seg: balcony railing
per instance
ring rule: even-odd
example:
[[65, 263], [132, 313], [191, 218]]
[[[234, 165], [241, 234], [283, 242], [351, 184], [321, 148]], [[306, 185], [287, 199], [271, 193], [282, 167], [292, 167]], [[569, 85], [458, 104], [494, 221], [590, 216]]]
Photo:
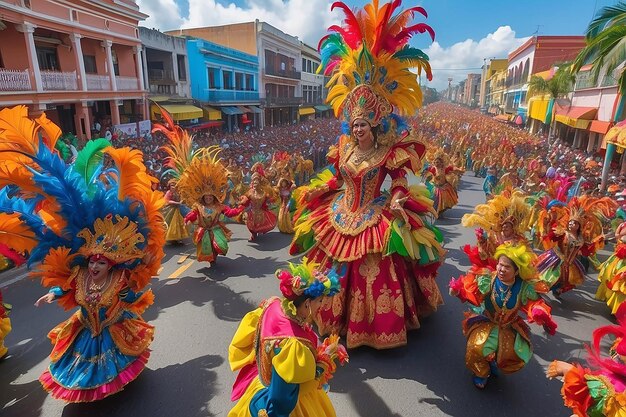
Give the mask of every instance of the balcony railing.
[[174, 76], [173, 71], [160, 69], [149, 69], [148, 72], [148, 77], [150, 81], [157, 81], [161, 80], [174, 81]]
[[87, 84], [87, 89], [90, 91], [110, 91], [111, 89], [110, 77], [108, 75], [86, 74]]
[[0, 91], [29, 91], [32, 89], [28, 70], [19, 71], [21, 70], [0, 69]]
[[118, 91], [127, 91], [138, 90], [139, 88], [138, 83], [138, 79], [134, 77], [130, 77], [118, 76], [116, 78], [116, 83]]
[[259, 93], [256, 91], [250, 91], [228, 90], [208, 90], [208, 102], [229, 101], [255, 101], [259, 99]]
[[77, 85], [77, 80], [76, 71], [70, 72], [41, 71], [43, 89], [47, 91], [72, 91], [78, 90]]
[[303, 97], [267, 97], [262, 99], [261, 100], [261, 104], [269, 106], [276, 105], [299, 105], [303, 103]]
[[301, 73], [300, 71], [290, 70], [285, 70], [275, 69], [270, 67], [266, 67], [265, 70], [265, 74], [267, 75], [278, 76], [286, 78], [301, 80]]

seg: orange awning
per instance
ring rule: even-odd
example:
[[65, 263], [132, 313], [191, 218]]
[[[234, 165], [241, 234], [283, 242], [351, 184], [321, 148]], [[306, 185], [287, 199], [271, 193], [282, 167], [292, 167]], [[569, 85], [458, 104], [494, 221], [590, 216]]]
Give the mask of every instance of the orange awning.
[[612, 124], [612, 122], [601, 121], [597, 120], [593, 120], [590, 125], [589, 128], [590, 131], [602, 134], [606, 134], [607, 132], [610, 128]]
[[563, 106], [556, 104], [555, 120], [572, 127], [579, 129], [587, 129], [592, 119], [594, 119], [598, 110], [596, 107]]

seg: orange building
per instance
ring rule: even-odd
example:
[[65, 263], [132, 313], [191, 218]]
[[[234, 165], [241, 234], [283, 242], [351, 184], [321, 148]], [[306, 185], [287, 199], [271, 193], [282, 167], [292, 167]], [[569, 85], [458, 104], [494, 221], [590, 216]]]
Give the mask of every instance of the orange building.
[[144, 81], [142, 76], [141, 43], [138, 32], [138, 22], [149, 17], [139, 11], [137, 4], [130, 0], [1, 0], [0, 5], [0, 108], [18, 105], [27, 105], [31, 116], [37, 116], [44, 112], [67, 133], [71, 132], [81, 139], [89, 139], [93, 135], [103, 136], [110, 126], [147, 119]]

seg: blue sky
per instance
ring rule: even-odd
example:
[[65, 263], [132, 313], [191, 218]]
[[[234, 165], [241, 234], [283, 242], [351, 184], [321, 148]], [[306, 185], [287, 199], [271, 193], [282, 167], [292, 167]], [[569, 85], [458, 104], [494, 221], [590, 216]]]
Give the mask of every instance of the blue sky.
[[[447, 77], [452, 76], [458, 82], [469, 72], [477, 72], [476, 68], [481, 66], [485, 58], [504, 58], [533, 34], [546, 35], [583, 35], [595, 12], [605, 6], [615, 4], [618, 0], [519, 0], [515, 1], [473, 0], [430, 0], [410, 1], [404, 0], [403, 7], [422, 5], [430, 16], [424, 20], [418, 15], [415, 20], [424, 21], [433, 27], [436, 33], [435, 43], [426, 35], [419, 35], [410, 42], [430, 55], [435, 77], [431, 85], [438, 89], [447, 86]], [[337, 23], [342, 16], [341, 10], [329, 11], [333, 0], [136, 0], [142, 11], [151, 16], [142, 25], [163, 30], [234, 23], [258, 19], [269, 23], [315, 46], [329, 25]], [[345, 3], [352, 7], [361, 7], [367, 2], [363, 0], [349, 0]]]

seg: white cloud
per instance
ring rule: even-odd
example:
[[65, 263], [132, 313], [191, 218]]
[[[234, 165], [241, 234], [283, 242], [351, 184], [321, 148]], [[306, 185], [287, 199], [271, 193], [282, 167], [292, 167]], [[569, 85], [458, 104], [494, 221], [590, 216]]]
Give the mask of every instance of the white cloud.
[[266, 22], [288, 34], [294, 36], [315, 47], [330, 25], [339, 23], [342, 15], [340, 10], [330, 11], [332, 0], [248, 0], [245, 7], [240, 7], [233, 3], [224, 5], [215, 0], [189, 0], [189, 12], [188, 17], [182, 17], [180, 8], [176, 5], [174, 0], [137, 0], [140, 10], [150, 16], [141, 26], [153, 27], [163, 31], [184, 28], [215, 26], [252, 21], [256, 19]]
[[516, 38], [515, 33], [510, 26], [501, 26], [494, 33], [490, 33], [479, 41], [469, 39], [455, 44], [447, 48], [443, 48], [436, 42], [423, 51], [428, 54], [433, 71], [433, 81], [425, 84], [439, 90], [447, 88], [448, 84], [448, 78], [451, 77], [453, 86], [465, 78], [470, 73], [481, 73], [481, 67], [487, 58], [506, 59], [509, 53], [524, 43], [529, 38]]

